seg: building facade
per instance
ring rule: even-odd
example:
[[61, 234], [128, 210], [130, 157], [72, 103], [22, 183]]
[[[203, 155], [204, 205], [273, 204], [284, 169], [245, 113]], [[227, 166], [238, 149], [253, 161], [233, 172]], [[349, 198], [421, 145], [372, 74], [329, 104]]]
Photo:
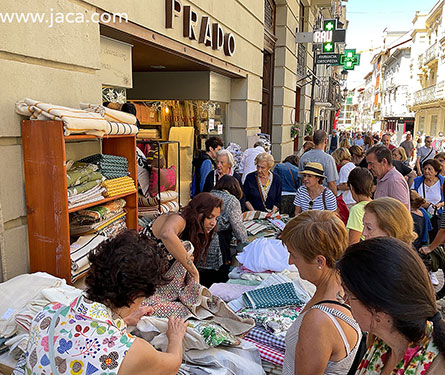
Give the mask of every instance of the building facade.
[[411, 111], [415, 113], [415, 130], [428, 135], [437, 136], [439, 131], [444, 131], [445, 123], [445, 112], [443, 108], [445, 101], [445, 69], [444, 65], [445, 53], [445, 28], [443, 22], [443, 13], [444, 1], [438, 1], [430, 11], [426, 14], [417, 13], [413, 20], [412, 43], [410, 101], [411, 107]]
[[[199, 100], [219, 103], [225, 112], [223, 136], [226, 142], [233, 141], [246, 148], [260, 131], [271, 135], [272, 151], [277, 163], [293, 152], [294, 142], [290, 134], [292, 124], [307, 119], [311, 102], [311, 89], [302, 80], [313, 65], [312, 47], [294, 42], [297, 31], [312, 31], [323, 9], [331, 16], [341, 0], [152, 0], [123, 2], [115, 0], [59, 1], [29, 2], [4, 0], [0, 11], [10, 17], [0, 24], [0, 34], [2, 38], [1, 71], [5, 80], [1, 105], [0, 145], [3, 161], [0, 171], [0, 229], [1, 281], [29, 271], [23, 163], [20, 120], [25, 119], [14, 112], [14, 102], [27, 97], [40, 101], [78, 108], [80, 102], [101, 103], [104, 88], [122, 89], [128, 99], [153, 100]], [[78, 158], [95, 152], [84, 142], [71, 144], [67, 157]]]

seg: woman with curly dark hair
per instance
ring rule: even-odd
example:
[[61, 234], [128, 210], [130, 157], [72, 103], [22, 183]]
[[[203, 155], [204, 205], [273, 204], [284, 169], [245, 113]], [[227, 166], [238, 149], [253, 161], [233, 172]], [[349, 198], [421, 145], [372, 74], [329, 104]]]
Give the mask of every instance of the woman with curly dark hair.
[[169, 340], [168, 347], [165, 353], [157, 351], [147, 342], [133, 336], [127, 332], [127, 325], [136, 325], [140, 317], [151, 313], [152, 307], [141, 307], [142, 301], [153, 294], [158, 286], [164, 283], [163, 276], [168, 265], [165, 253], [159, 252], [154, 241], [134, 231], [128, 230], [118, 235], [113, 239], [104, 241], [88, 256], [91, 266], [86, 279], [87, 288], [85, 294], [77, 298], [67, 307], [59, 303], [46, 306], [36, 317], [32, 323], [26, 356], [26, 373], [40, 375], [52, 373], [61, 374], [68, 371], [72, 374], [86, 374], [101, 373], [125, 375], [149, 374], [176, 374], [182, 362], [182, 342], [187, 326], [182, 319], [170, 318], [166, 334]]
[[[212, 238], [216, 232], [216, 228], [217, 220], [223, 207], [223, 200], [216, 196], [207, 192], [203, 192], [195, 196], [183, 210], [179, 213], [170, 213], [159, 216], [143, 231], [153, 237], [161, 241], [163, 246], [167, 252], [180, 262], [196, 281], [199, 282], [199, 273], [196, 267], [200, 260], [205, 259]], [[194, 247], [194, 254], [189, 256], [181, 241], [190, 241]]]
[[344, 294], [341, 299], [350, 304], [352, 314], [362, 329], [376, 337], [357, 370], [356, 375], [400, 374], [425, 375], [443, 375], [445, 366], [445, 322], [438, 309], [434, 292], [426, 269], [420, 258], [411, 246], [394, 238], [382, 237], [359, 242], [349, 247], [336, 265], [342, 279]]

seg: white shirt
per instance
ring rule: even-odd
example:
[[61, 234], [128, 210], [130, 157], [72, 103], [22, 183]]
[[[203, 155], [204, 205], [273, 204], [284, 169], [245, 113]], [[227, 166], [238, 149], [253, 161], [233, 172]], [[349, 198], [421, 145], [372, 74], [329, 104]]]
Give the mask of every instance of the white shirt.
[[[440, 181], [439, 179], [433, 186], [429, 187], [422, 182], [419, 186], [417, 192], [420, 196], [424, 198], [429, 202], [435, 205], [441, 201], [441, 195], [440, 188], [441, 190]], [[434, 214], [434, 208], [430, 205], [427, 209], [429, 213]], [[412, 187], [414, 190], [414, 183]], [[425, 190], [425, 195], [424, 192], [424, 188]]]
[[[345, 183], [347, 183], [350, 172], [356, 167], [354, 163], [350, 162], [348, 162], [348, 163], [341, 167], [339, 174], [338, 185]], [[356, 203], [354, 199], [352, 198], [352, 194], [350, 190], [346, 190], [348, 191], [341, 191], [342, 196], [343, 200], [347, 205], [350, 204], [354, 204]]]
[[253, 172], [256, 171], [255, 159], [257, 155], [261, 154], [266, 152], [264, 148], [262, 146], [258, 146], [254, 148], [249, 148], [244, 151], [240, 164], [239, 172], [242, 173], [242, 183], [244, 183], [246, 178], [248, 174]]

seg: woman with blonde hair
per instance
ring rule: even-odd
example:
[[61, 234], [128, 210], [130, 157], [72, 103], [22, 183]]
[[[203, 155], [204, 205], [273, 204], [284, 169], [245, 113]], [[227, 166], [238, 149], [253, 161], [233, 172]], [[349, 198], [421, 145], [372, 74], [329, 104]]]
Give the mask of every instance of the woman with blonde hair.
[[273, 157], [267, 153], [261, 153], [256, 156], [255, 163], [257, 171], [248, 174], [244, 183], [243, 189], [246, 200], [246, 209], [250, 211], [256, 210], [260, 211], [273, 212], [277, 212], [281, 199], [282, 189], [282, 185], [280, 177], [278, 174], [272, 172], [271, 170], [275, 163]]
[[289, 329], [285, 337], [286, 347], [285, 357], [283, 365], [283, 375], [306, 374], [323, 374], [327, 375], [342, 374], [347, 374], [353, 363], [361, 337], [361, 333], [357, 323], [353, 320], [349, 306], [338, 302], [337, 296], [343, 294], [340, 278], [335, 269], [335, 264], [342, 256], [348, 244], [348, 238], [345, 226], [335, 213], [328, 211], [313, 210], [302, 213], [287, 224], [281, 235], [281, 239], [289, 252], [289, 263], [294, 265], [298, 268], [301, 278], [309, 281], [316, 286], [316, 292]]
[[382, 197], [369, 202], [365, 207], [365, 213], [363, 217], [363, 224], [364, 226], [362, 234], [367, 239], [387, 236], [396, 238], [410, 245], [413, 243], [417, 236], [413, 229], [414, 227], [411, 215], [406, 206], [396, 199], [388, 197]]
[[409, 166], [408, 160], [405, 149], [402, 147], [396, 147], [398, 148], [394, 148], [392, 151], [393, 160], [398, 160], [402, 162], [405, 165]]

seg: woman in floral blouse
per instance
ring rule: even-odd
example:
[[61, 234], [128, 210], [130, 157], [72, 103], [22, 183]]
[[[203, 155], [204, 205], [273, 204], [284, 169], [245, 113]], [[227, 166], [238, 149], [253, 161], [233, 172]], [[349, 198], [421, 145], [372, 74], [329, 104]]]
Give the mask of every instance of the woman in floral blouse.
[[30, 375], [57, 374], [103, 374], [114, 375], [161, 374], [176, 374], [182, 361], [182, 341], [185, 334], [186, 324], [182, 319], [171, 318], [168, 323], [168, 347], [165, 353], [157, 351], [148, 342], [134, 337], [127, 332], [127, 325], [136, 325], [140, 317], [151, 312], [151, 307], [140, 308], [141, 302], [155, 292], [156, 287], [164, 282], [163, 275], [167, 265], [165, 253], [159, 252], [154, 242], [134, 231], [127, 231], [100, 244], [95, 252], [90, 254], [91, 267], [86, 279], [87, 293], [75, 299], [70, 305], [50, 304], [38, 313], [32, 324], [27, 348], [25, 373]]
[[349, 247], [337, 265], [343, 282], [345, 302], [350, 304], [353, 316], [363, 330], [375, 335], [375, 340], [368, 349], [355, 375], [441, 375], [445, 374], [445, 321], [438, 310], [434, 292], [426, 269], [417, 253], [408, 245], [396, 239], [388, 237], [381, 237], [359, 242]]

